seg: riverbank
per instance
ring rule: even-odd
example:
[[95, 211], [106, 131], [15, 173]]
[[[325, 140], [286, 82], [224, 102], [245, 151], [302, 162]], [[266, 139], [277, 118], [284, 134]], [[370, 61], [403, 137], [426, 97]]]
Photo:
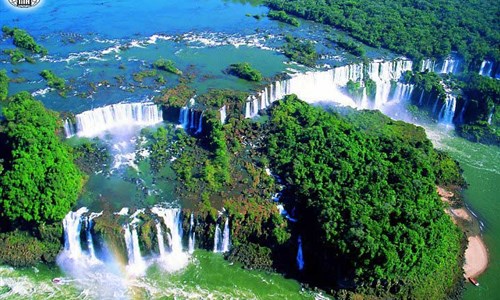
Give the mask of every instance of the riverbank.
[[462, 226], [463, 222], [471, 223], [473, 220], [473, 216], [465, 207], [455, 208], [452, 207], [454, 194], [452, 192], [448, 191], [441, 187], [438, 187], [437, 190], [441, 200], [449, 205], [449, 207], [445, 209], [446, 213], [452, 218], [453, 222], [465, 232], [467, 236], [467, 247], [465, 251], [465, 262], [463, 268], [465, 278], [476, 277], [482, 274], [487, 269], [489, 261], [487, 248], [482, 239], [479, 232], [475, 234], [476, 230], [467, 230]]

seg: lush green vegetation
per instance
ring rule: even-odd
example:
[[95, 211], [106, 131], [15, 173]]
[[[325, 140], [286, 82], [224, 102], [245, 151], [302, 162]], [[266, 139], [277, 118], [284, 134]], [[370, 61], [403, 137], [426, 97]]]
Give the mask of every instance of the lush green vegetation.
[[465, 106], [462, 123], [458, 128], [459, 134], [473, 141], [486, 143], [500, 145], [500, 84], [499, 80], [474, 74], [467, 74], [462, 78], [463, 90], [461, 105], [456, 108], [461, 111], [463, 106]]
[[492, 0], [472, 1], [449, 0], [436, 2], [408, 1], [400, 0], [395, 1], [367, 0], [352, 1], [348, 0], [332, 1], [296, 0], [289, 1], [281, 0], [265, 0], [266, 5], [273, 9], [282, 10], [300, 17], [333, 26], [349, 32], [350, 35], [364, 43], [374, 47], [383, 47], [418, 60], [423, 57], [440, 57], [448, 55], [454, 49], [464, 56], [465, 61], [477, 65], [485, 58], [491, 58], [500, 62], [500, 25], [497, 21], [498, 14], [500, 9], [497, 2]]
[[47, 85], [52, 88], [58, 90], [61, 95], [65, 95], [66, 91], [67, 91], [67, 87], [64, 79], [57, 76], [50, 70], [44, 70], [39, 74], [47, 81]]
[[327, 39], [336, 44], [350, 53], [358, 57], [364, 57], [365, 55], [365, 51], [362, 45], [353, 41], [354, 40], [343, 38], [339, 38], [335, 39], [335, 38], [330, 37]]
[[31, 56], [27, 56], [20, 50], [16, 48], [14, 49], [5, 49], [4, 52], [5, 54], [9, 55], [12, 64], [16, 64], [23, 60], [24, 60], [30, 63], [35, 63], [35, 61]]
[[32, 98], [28, 93], [22, 92], [11, 97], [8, 104], [3, 110], [5, 121], [2, 133], [6, 142], [1, 153], [4, 160], [0, 183], [0, 203], [2, 223], [2, 229], [7, 229], [7, 224], [15, 228], [27, 224], [39, 225], [49, 223], [60, 222], [76, 201], [83, 184], [83, 176], [73, 163], [71, 152], [59, 139], [57, 133], [61, 126], [58, 116], [53, 112], [46, 110], [41, 103]]
[[172, 88], [166, 89], [162, 91], [161, 95], [155, 97], [155, 102], [169, 107], [180, 108], [186, 105], [188, 100], [192, 98], [195, 94], [195, 91], [186, 84], [181, 83], [176, 86]]
[[179, 70], [175, 65], [173, 61], [169, 60], [161, 59], [159, 59], [153, 63], [153, 67], [156, 69], [165, 71], [178, 75], [182, 75], [182, 71]]
[[227, 73], [241, 78], [250, 81], [254, 81], [258, 82], [262, 80], [263, 78], [261, 73], [257, 70], [252, 67], [249, 63], [245, 62], [243, 63], [231, 64], [226, 70]]
[[47, 50], [35, 42], [34, 38], [30, 35], [24, 30], [16, 28], [12, 28], [12, 29], [7, 26], [3, 26], [2, 29], [4, 35], [11, 36], [13, 39], [13, 43], [18, 47], [32, 52], [33, 53], [40, 54], [43, 56], [47, 55]]
[[112, 158], [107, 149], [98, 139], [93, 140], [87, 140], [80, 144], [73, 147], [74, 157], [75, 163], [78, 167], [81, 170], [87, 174], [95, 173], [101, 170], [107, 170], [112, 162]]
[[300, 22], [295, 18], [288, 15], [285, 11], [281, 10], [277, 11], [273, 10], [270, 10], [267, 16], [271, 19], [279, 21], [298, 27], [300, 26]]
[[8, 95], [9, 77], [8, 77], [5, 69], [1, 69], [3, 70], [0, 70], [0, 101], [4, 101], [6, 100]]
[[442, 204], [436, 193], [436, 183], [456, 177], [459, 173], [458, 168], [436, 168], [437, 156], [423, 129], [400, 121], [393, 121], [377, 112], [364, 112], [354, 118], [359, 120], [352, 125], [338, 115], [325, 113], [322, 109], [312, 107], [290, 95], [273, 108], [271, 118], [271, 133], [268, 140], [268, 152], [271, 163], [278, 175], [285, 179], [289, 186], [284, 196], [288, 211], [295, 209], [298, 220], [298, 230], [302, 237], [307, 274], [318, 284], [331, 289], [339, 285], [359, 292], [392, 298], [438, 299], [446, 297], [462, 279], [461, 260], [461, 234], [444, 212]]
[[155, 70], [144, 70], [142, 71], [137, 72], [133, 74], [132, 73], [133, 80], [137, 82], [143, 82], [145, 78], [150, 77], [154, 77], [157, 75], [157, 71]]
[[283, 47], [284, 54], [291, 60], [310, 67], [314, 67], [319, 56], [316, 50], [314, 45], [311, 41], [298, 39], [291, 36], [292, 35], [287, 35], [285, 38], [286, 43]]

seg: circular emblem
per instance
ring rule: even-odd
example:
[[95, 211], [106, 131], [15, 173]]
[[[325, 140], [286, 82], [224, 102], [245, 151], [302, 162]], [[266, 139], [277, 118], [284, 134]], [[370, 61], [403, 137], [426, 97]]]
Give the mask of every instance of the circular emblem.
[[34, 7], [39, 4], [41, 0], [8, 0], [9, 3], [13, 6], [20, 8], [30, 8]]

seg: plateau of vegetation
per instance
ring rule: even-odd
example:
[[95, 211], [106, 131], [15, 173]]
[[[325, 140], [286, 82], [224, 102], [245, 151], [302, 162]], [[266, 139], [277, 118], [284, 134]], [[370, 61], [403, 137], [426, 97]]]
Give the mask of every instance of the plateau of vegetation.
[[269, 161], [278, 175], [286, 179], [287, 188], [283, 197], [288, 211], [296, 211], [298, 233], [302, 236], [306, 271], [313, 281], [326, 288], [344, 287], [357, 293], [370, 294], [385, 298], [445, 298], [462, 280], [462, 235], [443, 211], [443, 205], [436, 193], [436, 184], [442, 181], [461, 181], [458, 166], [438, 163], [441, 158], [434, 150], [423, 129], [400, 121], [394, 121], [377, 112], [364, 112], [348, 118], [357, 122], [348, 122], [338, 115], [326, 113], [299, 100], [294, 96], [288, 96], [285, 100], [278, 102], [272, 110], [268, 143]]
[[173, 61], [169, 60], [161, 59], [159, 59], [153, 63], [153, 67], [156, 69], [161, 70], [174, 74], [178, 75], [182, 75], [182, 71], [179, 70], [175, 65]]
[[283, 47], [284, 54], [291, 60], [310, 67], [315, 67], [317, 59], [320, 58], [316, 50], [313, 42], [306, 40], [302, 40], [294, 37], [288, 34], [285, 38], [286, 43]]
[[8, 93], [9, 82], [10, 80], [5, 69], [1, 69], [3, 70], [0, 70], [0, 101], [4, 101], [7, 99]]
[[477, 74], [466, 74], [462, 79], [463, 92], [461, 101], [461, 105], [456, 110], [464, 108], [462, 124], [458, 126], [457, 130], [460, 135], [472, 141], [490, 144], [500, 145], [500, 81], [492, 78], [481, 76]]
[[497, 2], [492, 0], [474, 1], [451, 0], [436, 2], [411, 2], [400, 0], [394, 1], [368, 0], [352, 1], [348, 0], [332, 1], [294, 0], [290, 1], [280, 0], [265, 0], [266, 5], [275, 10], [282, 10], [302, 18], [326, 24], [347, 31], [351, 36], [368, 45], [378, 48], [385, 48], [410, 57], [416, 60], [426, 57], [444, 57], [452, 51], [458, 51], [464, 58], [466, 62], [475, 66], [479, 66], [482, 60], [488, 58], [500, 62], [500, 24], [496, 20], [500, 9]]
[[277, 11], [273, 10], [270, 10], [267, 16], [271, 19], [274, 20], [275, 20], [292, 25], [293, 26], [298, 27], [300, 26], [300, 22], [295, 18], [288, 15], [285, 11], [281, 10]]
[[329, 40], [353, 55], [361, 58], [365, 56], [365, 51], [362, 45], [353, 41], [353, 40], [345, 38], [337, 38], [337, 39], [330, 37], [328, 37], [328, 41]]
[[3, 109], [4, 120], [2, 121], [0, 135], [1, 146], [0, 183], [0, 247], [0, 261], [14, 265], [14, 266], [32, 264], [39, 260], [53, 261], [61, 246], [62, 228], [60, 222], [75, 203], [82, 187], [84, 182], [84, 177], [73, 162], [72, 154], [69, 148], [61, 142], [57, 134], [61, 126], [57, 113], [45, 109], [43, 105], [26, 92], [21, 92], [8, 99], [8, 103]]
[[238, 77], [249, 81], [253, 81], [258, 82], [262, 80], [263, 78], [261, 73], [257, 70], [252, 67], [249, 63], [245, 62], [243, 63], [231, 64], [226, 70], [227, 73]]
[[48, 86], [57, 90], [58, 90], [62, 97], [63, 96], [64, 96], [68, 88], [67, 87], [63, 78], [57, 76], [50, 70], [43, 70], [40, 74], [47, 82]]
[[43, 47], [37, 44], [32, 36], [30, 35], [24, 30], [16, 28], [10, 28], [7, 26], [3, 26], [2, 31], [4, 35], [12, 37], [14, 45], [18, 47], [29, 51], [33, 53], [42, 55], [43, 56], [47, 55], [47, 50]]

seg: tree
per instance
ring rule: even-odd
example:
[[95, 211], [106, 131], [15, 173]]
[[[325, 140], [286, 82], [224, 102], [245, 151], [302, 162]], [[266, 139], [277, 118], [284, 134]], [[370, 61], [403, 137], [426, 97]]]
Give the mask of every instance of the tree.
[[4, 166], [5, 170], [0, 181], [1, 190], [0, 200], [1, 216], [12, 222], [19, 224], [38, 224], [57, 222], [63, 218], [75, 203], [83, 184], [83, 176], [72, 161], [72, 156], [69, 148], [60, 141], [57, 134], [60, 128], [60, 124], [57, 114], [44, 108], [43, 104], [37, 101], [25, 91], [13, 96], [3, 111], [5, 118], [5, 132], [10, 153], [5, 158]]
[[[297, 222], [304, 246], [304, 256], [314, 281], [327, 287], [335, 287], [338, 282], [347, 280], [359, 288], [358, 292], [367, 292], [370, 287], [379, 292], [393, 293], [389, 287], [396, 286], [400, 290], [388, 298], [415, 298], [419, 299], [442, 298], [461, 280], [460, 255], [460, 233], [443, 210], [443, 206], [436, 193], [436, 174], [441, 171], [440, 180], [454, 177], [455, 167], [433, 167], [438, 156], [434, 151], [422, 128], [399, 121], [394, 121], [377, 112], [362, 112], [356, 115], [357, 122], [348, 122], [336, 113], [330, 114], [299, 100], [293, 95], [287, 97], [273, 108], [271, 118], [271, 132], [268, 138], [268, 153], [275, 172], [288, 183], [284, 198], [288, 211], [296, 211]], [[379, 287], [377, 282], [384, 282]]]
[[8, 93], [8, 90], [9, 78], [6, 73], [6, 70], [4, 69], [2, 70], [0, 70], [0, 101], [5, 101], [7, 97]]

